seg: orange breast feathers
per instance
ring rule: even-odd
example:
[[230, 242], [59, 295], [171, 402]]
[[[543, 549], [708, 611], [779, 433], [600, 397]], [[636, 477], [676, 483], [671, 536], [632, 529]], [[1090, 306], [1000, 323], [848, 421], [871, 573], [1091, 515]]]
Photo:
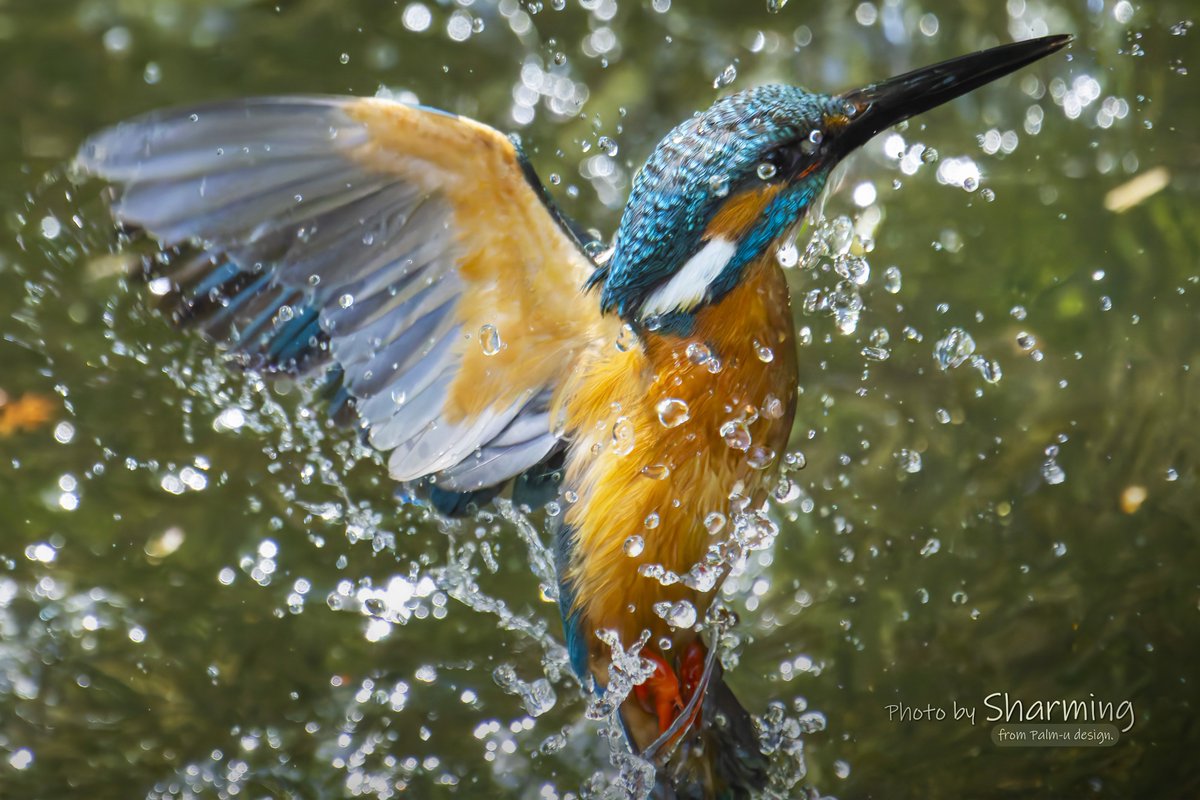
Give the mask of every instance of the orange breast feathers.
[[[686, 337], [652, 334], [622, 349], [611, 338], [586, 355], [559, 397], [571, 442], [564, 485], [579, 496], [565, 513], [576, 539], [567, 574], [574, 586], [590, 649], [600, 654], [593, 630], [615, 628], [627, 647], [644, 630], [682, 642], [692, 637], [687, 631], [675, 634], [653, 608], [657, 602], [688, 600], [701, 620], [712, 593], [659, 577], [664, 571], [684, 577], [728, 531], [709, 532], [718, 520], [729, 518], [731, 493], [760, 498], [782, 455], [793, 418], [797, 374], [793, 325], [784, 277], [771, 254], [750, 267], [738, 286], [719, 302], [698, 312], [693, 333]], [[606, 681], [606, 671], [594, 660], [598, 679]]]

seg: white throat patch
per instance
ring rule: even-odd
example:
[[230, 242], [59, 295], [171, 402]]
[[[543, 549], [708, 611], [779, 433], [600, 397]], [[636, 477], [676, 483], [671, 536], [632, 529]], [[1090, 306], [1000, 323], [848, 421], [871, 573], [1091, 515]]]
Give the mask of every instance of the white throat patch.
[[677, 311], [690, 311], [703, 301], [710, 285], [722, 272], [737, 250], [737, 244], [719, 236], [710, 240], [694, 255], [684, 265], [669, 281], [658, 288], [646, 299], [641, 308], [641, 319]]

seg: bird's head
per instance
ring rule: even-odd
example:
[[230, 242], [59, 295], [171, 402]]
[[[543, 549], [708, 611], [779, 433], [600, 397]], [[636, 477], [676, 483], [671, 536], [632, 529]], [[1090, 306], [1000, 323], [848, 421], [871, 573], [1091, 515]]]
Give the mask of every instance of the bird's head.
[[688, 334], [694, 312], [734, 289], [744, 272], [804, 215], [823, 189], [831, 171], [844, 157], [884, 129], [959, 96], [1057, 50], [1069, 43], [1070, 36], [1054, 36], [999, 47], [950, 60], [839, 95], [818, 94], [793, 86], [769, 85], [745, 90], [717, 101], [711, 108], [676, 127], [658, 145], [636, 178], [617, 232], [611, 257], [592, 282], [601, 285], [601, 309], [619, 314], [633, 325]]

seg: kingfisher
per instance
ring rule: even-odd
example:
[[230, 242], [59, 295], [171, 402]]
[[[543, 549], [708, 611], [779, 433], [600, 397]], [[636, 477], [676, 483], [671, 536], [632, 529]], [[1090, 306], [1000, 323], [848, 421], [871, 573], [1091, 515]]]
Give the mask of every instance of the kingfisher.
[[104, 194], [120, 230], [156, 244], [145, 270], [175, 324], [201, 330], [238, 366], [267, 375], [320, 376], [329, 412], [385, 455], [389, 476], [448, 515], [471, 513], [510, 487], [517, 498], [555, 498], [558, 596], [571, 668], [598, 698], [614, 691], [631, 652], [640, 668], [616, 704], [630, 749], [657, 765], [656, 793], [667, 798], [742, 798], [764, 788], [768, 773], [751, 718], [728, 687], [702, 625], [726, 566], [712, 561], [713, 547], [739, 512], [764, 506], [792, 428], [798, 377], [794, 323], [778, 251], [819, 198], [835, 165], [879, 132], [1064, 48], [1072, 37], [1059, 35], [996, 46], [837, 95], [787, 85], [763, 85], [727, 95], [667, 133], [638, 173], [610, 247], [599, 246], [559, 210], [515, 139], [464, 117], [378, 98], [287, 96], [235, 100], [144, 115], [102, 131], [83, 143], [74, 162], [78, 172], [110, 184]]

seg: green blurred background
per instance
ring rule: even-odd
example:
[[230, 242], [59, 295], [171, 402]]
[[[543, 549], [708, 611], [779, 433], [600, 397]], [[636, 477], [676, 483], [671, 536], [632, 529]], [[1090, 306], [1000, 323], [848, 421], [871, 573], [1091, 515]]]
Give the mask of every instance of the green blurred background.
[[[0, 0], [0, 682], [0, 798], [600, 796], [608, 758], [558, 657], [556, 608], [542, 599], [514, 524], [495, 516], [448, 526], [399, 503], [381, 465], [324, 422], [299, 389], [226, 372], [208, 344], [170, 330], [109, 250], [111, 235], [95, 186], [71, 187], [62, 166], [88, 132], [153, 107], [265, 92], [392, 93], [520, 132], [539, 171], [568, 212], [610, 236], [632, 173], [667, 129], [723, 92], [773, 80], [837, 90], [998, 42], [1049, 32], [1075, 33], [1074, 48], [877, 139], [849, 164], [825, 214], [854, 221], [854, 253], [870, 265], [860, 318], [848, 333], [802, 298], [838, 282], [827, 257], [794, 271], [797, 325], [809, 328], [793, 448], [808, 460], [774, 507], [781, 535], [729, 588], [741, 621], [730, 682], [768, 731], [775, 797], [908, 798], [1194, 797], [1200, 795], [1200, 500], [1200, 349], [1200, 114], [1194, 1], [882, 0], [861, 3], [554, 0], [547, 2]], [[1137, 721], [1113, 748], [996, 748], [982, 699], [993, 691], [1019, 698], [1131, 700]], [[976, 706], [977, 723], [889, 721], [888, 704], [950, 706]], [[548, 680], [557, 702], [529, 702], [517, 689]]]

